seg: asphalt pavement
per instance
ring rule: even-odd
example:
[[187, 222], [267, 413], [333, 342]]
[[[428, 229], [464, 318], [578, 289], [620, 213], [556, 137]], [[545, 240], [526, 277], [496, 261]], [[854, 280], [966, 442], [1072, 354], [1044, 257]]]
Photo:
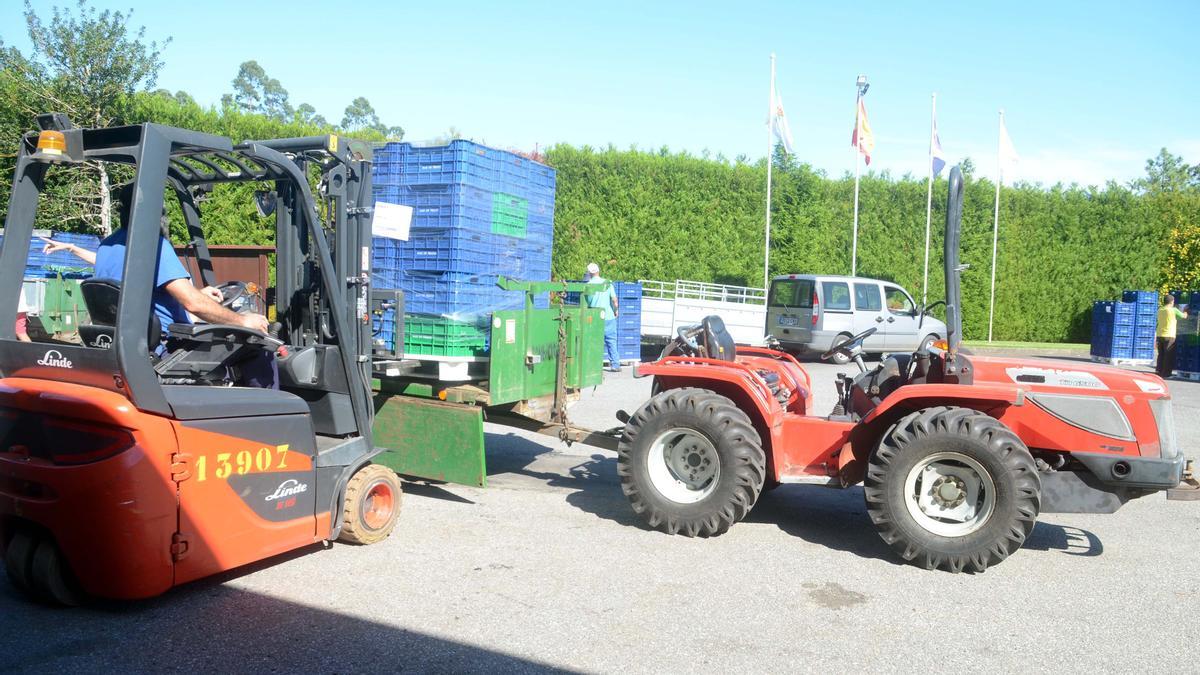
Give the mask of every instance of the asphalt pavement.
[[[876, 534], [865, 513], [861, 491], [787, 485], [764, 494], [748, 519], [721, 537], [691, 540], [647, 530], [629, 508], [616, 481], [615, 454], [488, 424], [489, 488], [407, 483], [401, 524], [390, 539], [378, 545], [317, 547], [218, 579], [191, 584], [152, 601], [62, 610], [32, 605], [0, 583], [0, 669], [21, 672], [75, 671], [358, 672], [414, 671], [765, 672], [842, 670], [884, 672], [1198, 672], [1196, 650], [1200, 625], [1200, 502], [1169, 502], [1160, 495], [1133, 501], [1114, 515], [1044, 515], [1023, 549], [981, 575], [929, 572], [900, 562]], [[616, 409], [632, 410], [649, 396], [649, 382], [632, 378], [627, 370], [586, 395], [570, 412], [577, 423], [596, 428], [617, 426]], [[1194, 458], [1200, 444], [1200, 382], [1171, 381], [1180, 440]], [[818, 412], [832, 407], [834, 366], [808, 363], [815, 382]]]

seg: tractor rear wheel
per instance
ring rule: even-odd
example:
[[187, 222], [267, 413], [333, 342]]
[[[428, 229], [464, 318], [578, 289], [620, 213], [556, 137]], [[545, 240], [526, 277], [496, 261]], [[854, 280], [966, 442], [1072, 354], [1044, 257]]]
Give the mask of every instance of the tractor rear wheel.
[[1020, 548], [1035, 525], [1040, 506], [1040, 480], [1033, 459], [1023, 442], [1001, 422], [983, 413], [967, 408], [940, 407], [922, 410], [902, 418], [883, 436], [869, 463], [864, 490], [868, 513], [885, 541], [906, 560], [929, 569], [984, 571], [990, 565], [998, 563]]
[[766, 472], [766, 460], [759, 435], [747, 415], [728, 398], [705, 389], [688, 388], [670, 390], [654, 395], [627, 423], [618, 448], [618, 472], [623, 490], [635, 512], [644, 517], [650, 526], [672, 534], [707, 537], [722, 534], [750, 511], [762, 490]]
[[399, 480], [392, 470], [377, 464], [368, 464], [357, 471], [347, 485], [344, 503], [343, 524], [339, 539], [344, 542], [362, 545], [373, 544], [387, 538], [395, 527], [401, 507], [402, 491]]

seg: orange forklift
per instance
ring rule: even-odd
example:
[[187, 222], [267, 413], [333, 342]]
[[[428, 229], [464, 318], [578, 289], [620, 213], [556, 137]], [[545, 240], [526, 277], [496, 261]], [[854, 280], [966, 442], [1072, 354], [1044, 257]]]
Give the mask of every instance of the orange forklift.
[[[0, 543], [9, 580], [22, 590], [44, 601], [75, 605], [89, 596], [118, 599], [148, 598], [181, 584], [306, 546], [338, 539], [364, 545], [386, 539], [397, 521], [402, 491], [394, 472], [373, 463], [372, 315], [385, 301], [372, 297], [369, 279], [372, 212], [369, 146], [329, 136], [232, 143], [229, 138], [153, 124], [96, 129], [77, 129], [60, 113], [39, 116], [40, 130], [24, 135], [19, 147], [0, 257], [0, 288], [18, 289], [48, 175], [97, 161], [133, 168], [134, 178], [122, 280], [91, 279], [82, 283], [91, 323], [80, 327], [80, 342], [20, 342], [15, 335], [16, 292], [0, 296], [0, 362]], [[233, 325], [161, 323], [151, 307], [165, 200], [181, 209], [202, 286], [216, 285], [200, 218], [203, 196], [219, 184], [256, 183], [259, 214], [274, 216], [277, 276], [272, 308], [278, 321], [268, 333]], [[279, 390], [236, 386], [239, 363], [260, 350], [272, 353], [278, 367]], [[250, 284], [233, 281], [219, 286], [228, 309], [263, 312], [267, 299]]]

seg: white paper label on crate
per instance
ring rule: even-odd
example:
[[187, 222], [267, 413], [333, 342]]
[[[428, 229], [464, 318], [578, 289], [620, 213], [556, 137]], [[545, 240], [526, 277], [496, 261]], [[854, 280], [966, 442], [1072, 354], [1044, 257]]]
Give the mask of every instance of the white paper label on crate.
[[368, 246], [361, 246], [361, 266], [363, 271], [369, 273], [371, 266], [370, 264], [371, 260], [371, 248]]
[[515, 343], [516, 324], [515, 319], [507, 319], [505, 322], [505, 340], [506, 344], [511, 344]]
[[413, 207], [379, 201], [375, 203], [372, 230], [374, 236], [406, 241], [408, 241], [413, 211]]

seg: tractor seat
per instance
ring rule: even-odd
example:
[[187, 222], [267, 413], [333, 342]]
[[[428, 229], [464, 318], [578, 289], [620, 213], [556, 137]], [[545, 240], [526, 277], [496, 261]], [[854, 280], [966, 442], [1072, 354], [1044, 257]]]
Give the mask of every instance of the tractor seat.
[[701, 323], [703, 329], [701, 335], [706, 358], [733, 362], [736, 358], [736, 349], [734, 340], [727, 330], [722, 319], [716, 315], [711, 315], [704, 318]]

